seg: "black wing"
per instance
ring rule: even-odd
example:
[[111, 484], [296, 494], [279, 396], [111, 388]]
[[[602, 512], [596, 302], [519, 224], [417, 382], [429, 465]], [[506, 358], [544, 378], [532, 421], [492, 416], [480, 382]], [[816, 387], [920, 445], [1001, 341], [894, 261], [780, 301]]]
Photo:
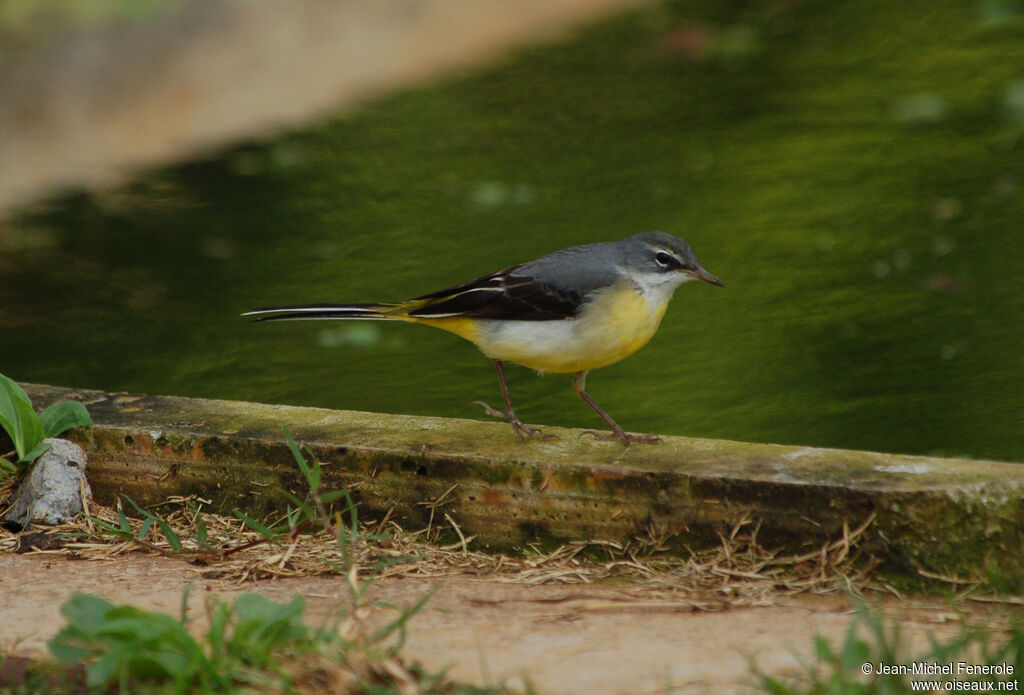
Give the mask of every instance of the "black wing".
[[531, 320], [537, 321], [565, 319], [575, 317], [583, 299], [580, 293], [537, 278], [525, 270], [525, 266], [515, 266], [467, 283], [415, 298], [412, 302], [425, 302], [422, 306], [408, 312], [410, 316], [425, 318], [455, 316], [479, 319]]

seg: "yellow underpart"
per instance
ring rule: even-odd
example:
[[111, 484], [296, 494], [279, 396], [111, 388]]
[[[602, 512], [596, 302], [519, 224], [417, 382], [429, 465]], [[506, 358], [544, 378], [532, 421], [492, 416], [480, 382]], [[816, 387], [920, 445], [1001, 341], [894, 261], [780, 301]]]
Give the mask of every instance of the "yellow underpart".
[[600, 293], [588, 303], [572, 326], [571, 336], [565, 345], [554, 351], [527, 351], [518, 358], [509, 356], [510, 360], [539, 371], [559, 373], [576, 372], [594, 369], [612, 364], [628, 357], [648, 343], [657, 331], [668, 304], [667, 300], [658, 304], [651, 304], [632, 284], [607, 289]]
[[461, 337], [474, 343], [478, 343], [479, 327], [479, 321], [472, 319], [455, 317], [437, 318], [419, 318], [406, 316], [401, 319], [415, 323], [420, 323], [445, 330]]
[[584, 317], [583, 322], [587, 327], [583, 331], [587, 336], [596, 360], [602, 360], [598, 353], [604, 353], [603, 361], [598, 364], [576, 368], [571, 371], [601, 367], [624, 359], [639, 350], [653, 338], [667, 309], [669, 296], [654, 305], [631, 285], [613, 289], [603, 294], [588, 306], [587, 316], [592, 314], [593, 318]]
[[572, 319], [545, 321], [474, 320], [454, 317], [437, 319], [405, 319], [441, 328], [473, 342], [489, 357], [515, 363], [543, 372], [566, 373], [593, 369], [614, 363], [636, 352], [653, 337], [665, 312], [667, 299], [652, 302], [629, 283], [601, 291], [587, 303], [579, 315]]
[[598, 291], [575, 319], [543, 321], [482, 320], [457, 317], [425, 318], [408, 316], [406, 306], [398, 306], [390, 312], [390, 318], [437, 327], [473, 342], [489, 357], [522, 365], [541, 372], [565, 373], [589, 370], [615, 363], [631, 355], [648, 343], [657, 331], [668, 304], [669, 295], [659, 300], [651, 300], [630, 283]]

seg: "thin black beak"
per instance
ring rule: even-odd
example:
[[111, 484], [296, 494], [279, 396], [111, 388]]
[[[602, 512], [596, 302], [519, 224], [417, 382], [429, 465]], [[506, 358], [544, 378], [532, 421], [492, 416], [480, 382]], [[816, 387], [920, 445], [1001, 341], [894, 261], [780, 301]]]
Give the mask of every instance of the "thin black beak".
[[724, 283], [715, 276], [703, 269], [702, 267], [698, 266], [693, 273], [695, 277], [703, 281], [720, 287], [724, 287]]

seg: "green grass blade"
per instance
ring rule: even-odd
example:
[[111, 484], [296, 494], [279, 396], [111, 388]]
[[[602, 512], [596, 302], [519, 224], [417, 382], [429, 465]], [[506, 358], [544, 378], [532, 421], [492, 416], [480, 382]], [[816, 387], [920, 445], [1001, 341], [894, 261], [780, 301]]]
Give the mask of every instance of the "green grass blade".
[[121, 497], [129, 502], [144, 518], [152, 517], [156, 516], [150, 512], [144, 509], [139, 505], [130, 497], [127, 495], [121, 495]]
[[300, 469], [312, 493], [317, 493], [320, 481], [320, 471], [318, 463], [316, 461], [315, 456], [311, 456], [315, 465], [311, 468], [306, 461], [298, 446], [292, 438], [286, 427], [285, 429], [286, 439], [290, 450]]
[[239, 510], [236, 510], [232, 513], [250, 528], [269, 540], [274, 538], [278, 534], [274, 531]]
[[350, 497], [350, 492], [346, 489], [325, 493], [320, 496], [321, 502], [326, 505], [343, 498]]
[[286, 490], [281, 490], [304, 516], [305, 519], [315, 519], [317, 515], [314, 509], [304, 501], [299, 499], [296, 495]]
[[132, 538], [133, 536], [129, 530], [126, 537], [125, 530], [106, 521], [97, 517], [83, 513], [83, 517], [87, 520], [105, 529], [106, 530], [100, 533], [108, 533], [125, 538]]
[[144, 521], [136, 537], [140, 541], [144, 540], [145, 537], [156, 520], [156, 518], [152, 516], [148, 516]]
[[179, 551], [183, 548], [180, 539], [167, 522], [157, 516], [156, 522], [160, 528], [169, 544], [174, 551]]
[[314, 453], [308, 446], [304, 446], [303, 450], [313, 464], [309, 468], [311, 477], [307, 479], [309, 483], [311, 491], [315, 494], [319, 489], [322, 476], [322, 470], [319, 461]]
[[398, 630], [404, 630], [406, 623], [415, 615], [420, 612], [432, 596], [436, 589], [428, 592], [423, 596], [413, 605], [403, 610], [399, 617], [395, 620], [379, 629], [370, 636], [371, 643], [377, 643], [385, 639]]
[[208, 532], [205, 523], [202, 518], [201, 514], [197, 512], [196, 519], [197, 528], [195, 540], [198, 548], [201, 550], [206, 550], [210, 549], [208, 538]]
[[118, 510], [120, 529], [121, 531], [126, 533], [131, 534], [131, 527], [122, 505], [118, 504]]

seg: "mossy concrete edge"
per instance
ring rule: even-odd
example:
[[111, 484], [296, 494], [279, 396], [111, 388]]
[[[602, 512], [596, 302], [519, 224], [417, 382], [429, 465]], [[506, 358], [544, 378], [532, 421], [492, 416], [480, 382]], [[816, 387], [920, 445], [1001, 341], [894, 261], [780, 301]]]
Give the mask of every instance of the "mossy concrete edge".
[[285, 430], [314, 451], [324, 466], [324, 489], [350, 488], [367, 517], [392, 511], [396, 519], [411, 529], [452, 521], [480, 547], [512, 551], [534, 543], [546, 548], [570, 540], [628, 540], [639, 534], [664, 536], [678, 552], [714, 545], [740, 521], [760, 523], [759, 540], [766, 546], [798, 551], [815, 548], [874, 517], [860, 548], [882, 559], [889, 571], [915, 576], [920, 570], [960, 576], [1024, 574], [1024, 467], [1017, 464], [673, 437], [656, 446], [597, 442], [576, 430], [549, 428], [555, 440], [519, 442], [507, 426], [499, 423], [74, 389], [23, 383], [37, 408], [68, 399], [83, 401], [94, 419], [94, 427], [69, 433], [89, 454], [89, 478], [99, 502], [110, 503], [122, 492], [143, 504], [160, 502], [173, 495], [199, 495], [221, 510], [241, 509], [259, 515], [284, 508], [283, 489], [302, 496], [305, 486], [285, 441]]

